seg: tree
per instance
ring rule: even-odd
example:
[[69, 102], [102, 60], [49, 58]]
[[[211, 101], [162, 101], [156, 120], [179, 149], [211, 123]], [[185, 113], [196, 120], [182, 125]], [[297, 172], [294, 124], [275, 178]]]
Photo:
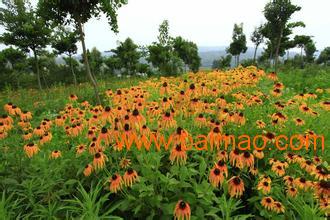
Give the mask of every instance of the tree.
[[158, 40], [160, 45], [164, 46], [168, 46], [170, 44], [171, 38], [169, 34], [169, 25], [168, 20], [164, 20], [160, 25], [159, 27], [159, 31]]
[[68, 59], [64, 60], [68, 62], [73, 76], [74, 81], [74, 85], [77, 86], [77, 78], [74, 69], [73, 61], [72, 56], [77, 53], [77, 48], [76, 44], [78, 40], [77, 33], [76, 31], [72, 31], [67, 28], [62, 27], [61, 25], [56, 32], [55, 31], [54, 38], [52, 44], [52, 46], [56, 51], [57, 54], [65, 54], [70, 58]]
[[117, 11], [122, 5], [128, 2], [125, 0], [116, 0], [112, 1], [104, 0], [60, 0], [54, 1], [44, 0], [40, 0], [38, 6], [39, 4], [40, 11], [44, 17], [55, 22], [57, 24], [75, 24], [79, 33], [79, 35], [83, 50], [84, 62], [87, 74], [89, 78], [94, 89], [95, 95], [98, 103], [101, 103], [98, 90], [98, 85], [92, 74], [90, 67], [89, 61], [87, 55], [87, 51], [85, 43], [85, 35], [83, 30], [83, 26], [90, 18], [95, 17], [99, 17], [103, 12], [108, 19], [109, 24], [112, 30], [116, 33], [118, 32], [117, 15]]
[[229, 54], [225, 56], [221, 56], [219, 60], [214, 60], [212, 65], [212, 69], [225, 69], [230, 67], [231, 65], [232, 56]]
[[[104, 58], [101, 52], [95, 47], [93, 47], [91, 51], [89, 50], [87, 50], [87, 56], [91, 72], [92, 76], [96, 82], [96, 74], [101, 72], [101, 68], [104, 62]], [[85, 59], [82, 53], [82, 56], [80, 60], [83, 64], [85, 63]]]
[[306, 57], [306, 61], [309, 63], [313, 63], [315, 61], [315, 57], [314, 55], [316, 51], [317, 53], [317, 50], [314, 42], [312, 41], [310, 42], [309, 42], [305, 45], [304, 49]]
[[253, 43], [255, 44], [255, 48], [253, 60], [253, 63], [255, 63], [256, 59], [257, 50], [260, 44], [264, 42], [264, 37], [262, 33], [263, 26], [261, 25], [258, 27], [256, 27], [252, 34], [250, 38]]
[[154, 67], [158, 68], [159, 72], [166, 75], [174, 75], [180, 72], [183, 72], [183, 62], [177, 55], [173, 50], [171, 46], [162, 46], [161, 44], [157, 43], [153, 43], [152, 45], [148, 46], [149, 56], [147, 57], [147, 61], [151, 63]]
[[168, 21], [166, 20], [162, 22], [159, 28], [159, 33], [158, 38], [159, 42], [154, 42], [148, 46], [148, 56], [146, 57], [147, 61], [151, 63], [155, 67], [157, 68], [160, 73], [168, 75], [172, 74], [176, 74], [183, 71], [183, 62], [174, 50], [172, 43], [172, 39], [169, 34], [169, 28]]
[[304, 65], [303, 51], [305, 47], [307, 44], [312, 42], [312, 40], [310, 36], [302, 35], [297, 35], [294, 37], [294, 41], [295, 45], [299, 47], [301, 51], [300, 54], [301, 63], [301, 67], [305, 66]]
[[319, 64], [323, 64], [328, 65], [330, 64], [330, 47], [326, 47], [320, 54], [317, 60], [318, 65]]
[[119, 46], [115, 49], [111, 50], [114, 54], [114, 57], [119, 59], [120, 65], [120, 66], [126, 70], [129, 75], [134, 74], [136, 73], [139, 61], [141, 57], [141, 52], [138, 51], [139, 46], [135, 44], [131, 38], [127, 38], [124, 42], [120, 42]]
[[23, 51], [27, 53], [32, 51], [34, 56], [34, 61], [38, 83], [39, 90], [43, 88], [42, 87], [40, 77], [40, 72], [38, 56], [41, 50], [49, 44], [50, 40], [51, 33], [51, 29], [47, 27], [46, 20], [39, 16], [37, 13], [27, 1], [23, 0], [18, 0], [14, 1], [10, 0], [3, 0], [2, 2], [5, 7], [0, 9], [0, 25], [4, 27], [5, 31], [1, 36], [0, 41], [1, 42], [7, 45], [12, 45], [17, 47]]
[[[0, 66], [2, 66], [3, 67], [1, 73], [0, 71], [0, 75], [3, 74], [3, 77], [7, 78], [16, 79], [16, 83], [18, 88], [20, 85], [20, 75], [24, 73], [28, 68], [28, 66], [27, 57], [25, 53], [17, 49], [12, 48], [14, 47], [10, 47], [0, 51]], [[7, 81], [8, 83], [8, 80], [3, 80], [3, 82]]]
[[293, 13], [302, 9], [300, 7], [292, 4], [290, 0], [272, 0], [271, 2], [267, 3], [264, 9], [264, 15], [267, 21], [264, 27], [264, 36], [269, 39], [268, 45], [270, 46], [271, 53], [271, 57], [275, 48], [275, 72], [276, 69], [280, 52], [281, 44], [283, 45], [282, 40], [283, 36], [289, 36], [287, 33], [284, 35], [284, 31], [288, 31], [294, 27], [303, 23], [299, 22], [293, 23], [288, 23]]
[[201, 60], [198, 54], [198, 48], [196, 44], [192, 42], [185, 40], [181, 37], [175, 37], [172, 42], [174, 50], [177, 54], [179, 58], [181, 58], [184, 63], [194, 72], [196, 72], [198, 71], [200, 66]]
[[232, 40], [232, 41], [229, 47], [228, 49], [227, 47], [227, 52], [234, 56], [235, 58], [235, 65], [238, 66], [239, 64], [239, 58], [241, 53], [245, 53], [247, 50], [246, 41], [246, 37], [244, 33], [243, 32], [243, 23], [239, 24], [241, 25], [235, 24], [234, 25], [233, 33]]

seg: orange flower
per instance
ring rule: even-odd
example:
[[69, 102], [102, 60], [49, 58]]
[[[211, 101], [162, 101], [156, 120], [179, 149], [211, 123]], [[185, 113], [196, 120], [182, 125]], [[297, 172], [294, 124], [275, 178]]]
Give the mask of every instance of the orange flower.
[[119, 164], [121, 168], [128, 168], [130, 166], [131, 162], [131, 160], [124, 157], [120, 160], [120, 163]]
[[268, 176], [267, 179], [265, 176], [263, 179], [262, 177], [257, 186], [257, 189], [263, 193], [263, 194], [267, 194], [270, 193], [271, 189], [271, 180]]
[[292, 187], [289, 187], [286, 191], [288, 196], [293, 197], [295, 197], [296, 196], [298, 192], [296, 188]]
[[177, 144], [176, 147], [173, 147], [170, 155], [170, 159], [172, 164], [175, 162], [180, 165], [184, 165], [186, 162], [187, 158], [187, 154], [185, 150], [183, 148], [182, 150], [181, 144]]
[[264, 128], [265, 128], [266, 124], [261, 120], [257, 120], [256, 123], [256, 124], [259, 129]]
[[82, 154], [85, 150], [86, 146], [84, 145], [80, 145], [76, 147], [76, 154], [78, 155]]
[[224, 160], [219, 160], [215, 166], [222, 172], [220, 173], [224, 173], [227, 178], [228, 176], [228, 169], [226, 164]]
[[91, 175], [91, 174], [93, 170], [93, 168], [91, 164], [87, 164], [85, 167], [83, 173], [85, 177], [86, 175], [86, 177]]
[[105, 163], [108, 159], [106, 155], [104, 154], [102, 153], [104, 152], [97, 152], [94, 156], [93, 162], [93, 166], [96, 170], [101, 169], [105, 166]]
[[138, 181], [138, 175], [136, 171], [131, 168], [129, 168], [125, 173], [123, 177], [124, 182], [125, 186], [130, 187], [132, 186], [134, 182]]
[[253, 168], [250, 168], [249, 172], [253, 175], [256, 176], [258, 173], [258, 169], [255, 167], [251, 167]]
[[214, 167], [210, 172], [209, 179], [210, 182], [213, 187], [218, 187], [223, 183], [224, 179], [225, 179], [223, 174], [218, 167]]
[[261, 201], [261, 205], [266, 208], [266, 209], [271, 211], [272, 209], [273, 211], [273, 207], [274, 199], [271, 197], [264, 197]]
[[243, 165], [248, 167], [250, 168], [254, 166], [254, 158], [253, 154], [252, 154], [247, 151], [245, 151], [242, 156]]
[[79, 98], [74, 94], [71, 94], [69, 98], [71, 101], [75, 101]]
[[284, 182], [287, 186], [292, 186], [294, 183], [294, 179], [290, 176], [285, 176], [284, 178], [283, 176]]
[[24, 140], [30, 140], [32, 137], [32, 133], [28, 132], [25, 132], [22, 137], [23, 137]]
[[111, 138], [110, 133], [106, 127], [102, 127], [101, 132], [98, 137], [97, 142], [98, 145], [100, 145], [103, 140], [107, 146], [108, 145], [110, 144], [110, 140]]
[[259, 159], [263, 159], [264, 158], [264, 154], [263, 151], [259, 150], [254, 150], [253, 153], [254, 156]]
[[330, 175], [327, 169], [319, 165], [318, 165], [311, 174], [315, 176], [317, 178], [315, 179], [322, 180], [327, 180], [325, 181], [329, 180], [330, 176]]
[[20, 115], [20, 119], [24, 121], [27, 121], [32, 119], [32, 113], [27, 111], [23, 111]]
[[328, 217], [330, 214], [330, 204], [329, 206], [330, 202], [330, 198], [321, 198], [319, 202], [320, 204], [320, 208]]
[[28, 143], [30, 144], [26, 144], [24, 147], [24, 150], [27, 156], [30, 158], [34, 155], [38, 153], [39, 149], [37, 145], [33, 143]]
[[296, 178], [294, 181], [294, 185], [299, 189], [307, 190], [308, 188], [312, 186], [312, 183], [304, 178], [305, 177], [298, 177], [300, 178]]
[[243, 165], [244, 165], [242, 160], [242, 156], [239, 152], [238, 149], [234, 149], [236, 150], [232, 150], [229, 154], [229, 160], [231, 165], [234, 166], [235, 166], [241, 169], [242, 167], [243, 169]]
[[183, 201], [184, 200], [179, 200], [175, 207], [174, 212], [174, 220], [190, 220], [191, 212], [189, 204]]
[[218, 152], [217, 154], [217, 158], [218, 160], [222, 160], [227, 161], [228, 160], [228, 156], [227, 152], [223, 150], [223, 151]]
[[276, 200], [273, 204], [273, 210], [277, 213], [284, 213], [285, 211], [285, 209], [283, 205], [281, 205], [283, 204], [277, 201]]
[[39, 126], [35, 128], [33, 132], [34, 134], [40, 137], [44, 135], [45, 132], [44, 129], [43, 129]]
[[301, 126], [305, 124], [305, 121], [299, 118], [297, 118], [294, 120], [296, 125], [299, 126]]
[[272, 165], [271, 170], [276, 174], [279, 176], [283, 176], [285, 174], [285, 170], [283, 166], [284, 165], [281, 165], [277, 163], [276, 163]]
[[115, 174], [111, 177], [110, 182], [110, 190], [112, 193], [116, 193], [120, 190], [122, 189], [123, 181], [122, 182], [122, 178], [119, 174]]
[[51, 152], [50, 158], [52, 159], [56, 159], [60, 157], [61, 157], [61, 151], [57, 150], [55, 150]]
[[234, 176], [229, 180], [228, 185], [228, 190], [231, 197], [238, 197], [242, 196], [243, 193], [245, 189], [244, 187], [244, 183], [242, 179], [241, 178], [237, 176]]

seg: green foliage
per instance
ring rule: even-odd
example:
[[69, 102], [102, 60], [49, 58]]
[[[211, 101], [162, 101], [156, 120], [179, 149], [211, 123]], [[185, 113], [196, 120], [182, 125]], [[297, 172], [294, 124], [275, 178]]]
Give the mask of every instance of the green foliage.
[[168, 21], [166, 20], [162, 22], [159, 28], [159, 34], [158, 38], [159, 42], [154, 42], [148, 46], [148, 54], [146, 60], [151, 63], [153, 67], [157, 68], [160, 73], [166, 75], [177, 74], [183, 72], [183, 67], [184, 63], [183, 62], [178, 55], [174, 50], [172, 43], [172, 39], [169, 34], [169, 28]]
[[262, 32], [263, 26], [261, 25], [258, 27], [256, 27], [250, 37], [250, 39], [255, 45], [255, 49], [254, 54], [253, 61], [255, 64], [256, 58], [257, 50], [260, 44], [264, 42], [264, 36]]
[[310, 42], [308, 42], [305, 46], [304, 44], [304, 48], [306, 59], [306, 61], [309, 63], [313, 63], [315, 60], [315, 55], [314, 55], [317, 50], [314, 42], [312, 41]]
[[32, 8], [28, 1], [22, 0], [13, 1], [9, 0], [3, 0], [4, 7], [0, 9], [0, 25], [4, 27], [5, 31], [0, 37], [0, 42], [1, 42], [7, 45], [13, 45], [17, 47], [23, 51], [27, 53], [31, 50], [33, 51], [34, 55], [38, 85], [40, 89], [42, 88], [39, 71], [38, 55], [42, 49], [44, 49], [48, 44], [50, 40], [52, 30], [46, 25], [46, 20], [41, 17], [37, 14], [36, 10]]
[[240, 65], [242, 65], [244, 67], [253, 66], [251, 65], [256, 65], [255, 61], [252, 59], [246, 59], [242, 60], [242, 61]]
[[228, 49], [227, 47], [227, 52], [234, 56], [235, 57], [235, 61], [236, 67], [239, 63], [239, 57], [241, 53], [245, 53], [247, 50], [246, 41], [246, 37], [244, 33], [243, 32], [243, 23], [239, 24], [234, 24], [233, 34], [232, 37], [232, 41], [229, 47]]
[[62, 27], [64, 26], [59, 26], [58, 30], [56, 31], [55, 32], [53, 37], [52, 46], [56, 51], [57, 54], [67, 54], [68, 56], [72, 56], [72, 55], [77, 53], [77, 46], [76, 44], [78, 40], [78, 35], [77, 31], [72, 31], [68, 28]]
[[230, 67], [231, 65], [232, 56], [229, 54], [225, 56], [221, 56], [219, 60], [214, 60], [212, 65], [212, 69], [219, 69], [223, 70]]
[[177, 55], [173, 50], [171, 46], [162, 46], [161, 44], [157, 43], [153, 43], [152, 45], [148, 46], [149, 54], [148, 58], [147, 56], [147, 61], [151, 63], [154, 67], [158, 68], [158, 69], [161, 74], [168, 75], [182, 73], [183, 71], [183, 62]]
[[132, 74], [134, 75], [137, 71], [139, 60], [141, 57], [141, 52], [138, 51], [139, 46], [135, 44], [131, 38], [127, 38], [124, 42], [120, 42], [119, 46], [115, 49], [111, 50], [114, 54], [113, 59], [117, 59], [119, 63], [119, 67], [121, 68], [125, 68], [126, 73], [130, 75]]
[[48, 20], [51, 20], [59, 24], [70, 24], [79, 22], [83, 24], [93, 17], [99, 17], [103, 13], [105, 14], [108, 20], [109, 24], [114, 32], [118, 32], [117, 15], [117, 10], [128, 1], [124, 0], [118, 0], [114, 1], [100, 0], [84, 1], [86, 0], [60, 0], [56, 1], [40, 0], [38, 3], [39, 10], [41, 15]]
[[320, 54], [317, 60], [317, 63], [322, 64], [329, 65], [330, 63], [330, 47], [326, 47]]
[[[93, 75], [100, 75], [101, 73], [101, 68], [104, 62], [104, 57], [100, 51], [95, 47], [93, 47], [91, 51], [89, 50], [87, 50], [87, 55], [91, 70]], [[85, 62], [84, 57], [82, 54], [80, 61], [83, 64]]]
[[169, 24], [168, 20], [165, 20], [160, 24], [159, 29], [158, 41], [160, 45], [164, 46], [168, 46], [171, 42], [171, 38], [169, 32]]
[[198, 54], [198, 48], [196, 44], [192, 42], [185, 40], [181, 37], [175, 37], [172, 42], [174, 50], [178, 55], [178, 56], [185, 64], [189, 66], [189, 67], [193, 72], [197, 72], [198, 71], [200, 66], [201, 60]]
[[291, 16], [296, 12], [301, 10], [301, 6], [293, 5], [290, 0], [273, 0], [266, 4], [264, 11], [264, 15], [267, 21], [264, 25], [262, 30], [263, 34], [267, 40], [267, 48], [265, 52], [271, 59], [275, 58], [275, 69], [278, 61], [278, 57], [284, 54], [285, 50], [293, 47], [292, 43], [289, 37], [292, 33], [292, 29], [296, 27], [305, 27], [304, 23], [298, 22], [289, 23]]

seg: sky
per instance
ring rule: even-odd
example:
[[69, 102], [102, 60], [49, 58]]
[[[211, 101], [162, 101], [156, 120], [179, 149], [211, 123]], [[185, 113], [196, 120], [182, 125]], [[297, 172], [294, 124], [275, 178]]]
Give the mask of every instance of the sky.
[[[181, 36], [189, 40], [194, 42], [199, 46], [227, 46], [230, 42], [234, 23], [244, 23], [244, 31], [247, 36], [249, 47], [254, 45], [250, 42], [249, 37], [254, 28], [265, 21], [262, 11], [265, 4], [270, 0], [128, 0], [128, 4], [119, 9], [118, 16], [119, 34], [113, 34], [104, 15], [98, 20], [93, 18], [85, 24], [86, 44], [87, 48], [95, 47], [102, 51], [113, 49], [118, 45], [118, 41], [123, 41], [128, 37], [132, 38], [134, 42], [140, 45], [147, 45], [157, 40], [158, 30], [160, 23], [165, 19], [169, 20], [170, 36]], [[327, 46], [330, 46], [330, 18], [329, 14], [330, 0], [292, 0], [293, 3], [301, 6], [302, 10], [294, 14], [291, 21], [302, 21], [306, 23], [306, 28], [299, 28], [295, 29], [294, 34], [299, 34], [312, 35], [318, 49], [320, 50]], [[81, 52], [80, 44], [78, 44], [79, 48], [79, 52]], [[0, 33], [4, 31], [0, 27]], [[0, 49], [4, 47], [0, 44]]]

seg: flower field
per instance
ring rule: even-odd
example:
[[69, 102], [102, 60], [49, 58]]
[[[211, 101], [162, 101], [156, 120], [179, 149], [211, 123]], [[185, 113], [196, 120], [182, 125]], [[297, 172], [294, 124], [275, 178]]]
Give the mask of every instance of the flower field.
[[[132, 83], [121, 82], [103, 90], [103, 105], [93, 105], [93, 98], [80, 88], [62, 91], [54, 90], [52, 97], [61, 94], [67, 97], [59, 99], [32, 100], [34, 90], [6, 99], [1, 110], [0, 127], [0, 184], [2, 195], [0, 202], [0, 214], [3, 219], [176, 219], [325, 219], [330, 212], [329, 152], [330, 138], [329, 126], [330, 112], [330, 87], [323, 86], [304, 89], [298, 92], [283, 82], [277, 74], [251, 66], [246, 68], [240, 67], [226, 71], [188, 73], [178, 77], [165, 77], [136, 80]], [[226, 138], [214, 142], [214, 137]], [[205, 137], [204, 142], [197, 138], [201, 135]], [[135, 137], [132, 143], [130, 137]]]

